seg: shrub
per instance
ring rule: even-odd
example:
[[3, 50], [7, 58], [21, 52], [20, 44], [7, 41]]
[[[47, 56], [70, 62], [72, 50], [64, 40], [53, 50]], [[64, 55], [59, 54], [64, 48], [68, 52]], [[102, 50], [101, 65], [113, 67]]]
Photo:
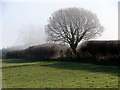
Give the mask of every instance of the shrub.
[[57, 44], [43, 44], [43, 45], [37, 45], [37, 46], [33, 46], [23, 50], [12, 51], [7, 53], [7, 55], [6, 56], [7, 58], [35, 58], [35, 59], [55, 59], [55, 58], [66, 57], [66, 50], [68, 50], [67, 52], [69, 53], [67, 53], [67, 55], [71, 52], [68, 52], [70, 50], [65, 48], [67, 48], [67, 46], [63, 46], [63, 45], [57, 45]]
[[88, 41], [82, 44], [80, 48], [78, 50], [81, 57], [88, 57], [103, 58], [108, 58], [112, 57], [117, 58], [120, 56], [120, 41], [116, 41], [118, 40], [114, 41]]

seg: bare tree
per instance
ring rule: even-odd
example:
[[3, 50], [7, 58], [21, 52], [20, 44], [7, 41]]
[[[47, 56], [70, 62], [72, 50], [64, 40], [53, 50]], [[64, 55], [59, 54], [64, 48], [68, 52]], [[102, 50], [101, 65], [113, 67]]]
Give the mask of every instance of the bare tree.
[[98, 19], [96, 15], [89, 11], [82, 8], [67, 8], [65, 9], [61, 9], [57, 11], [55, 11], [49, 19], [45, 29], [47, 34], [48, 34], [48, 39], [51, 41], [62, 43], [66, 43], [70, 45], [71, 48], [75, 54], [75, 55], [79, 56], [76, 49], [78, 45], [78, 43], [82, 40], [88, 40], [93, 38], [99, 35], [101, 35], [101, 33], [103, 30], [103, 26], [100, 25], [102, 24], [100, 24]]

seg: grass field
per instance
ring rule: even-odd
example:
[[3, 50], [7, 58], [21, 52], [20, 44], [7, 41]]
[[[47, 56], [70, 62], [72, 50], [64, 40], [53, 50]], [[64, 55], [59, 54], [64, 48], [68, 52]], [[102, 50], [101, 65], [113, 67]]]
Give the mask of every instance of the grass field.
[[104, 66], [91, 64], [74, 62], [65, 62], [45, 61], [35, 62], [32, 60], [14, 59], [3, 59], [2, 61], [2, 65], [3, 83], [3, 87], [8, 88], [118, 88], [118, 68], [114, 66]]

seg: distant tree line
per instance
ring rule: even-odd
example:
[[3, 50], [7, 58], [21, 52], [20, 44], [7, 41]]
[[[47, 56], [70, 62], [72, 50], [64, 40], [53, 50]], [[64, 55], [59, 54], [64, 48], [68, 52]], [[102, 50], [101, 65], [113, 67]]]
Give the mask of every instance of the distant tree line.
[[64, 45], [50, 44], [44, 44], [42, 45], [32, 46], [26, 49], [21, 50], [11, 51], [7, 53], [6, 58], [27, 58], [40, 59], [38, 60], [42, 59], [41, 60], [49, 59], [53, 59], [67, 57], [72, 57], [73, 56], [72, 53], [73, 55], [72, 51], [68, 46]]
[[[59, 58], [64, 58], [65, 61], [94, 61], [92, 62], [97, 61], [105, 61], [109, 63], [111, 62], [118, 63], [119, 63], [120, 55], [120, 41], [116, 41], [118, 40], [114, 41], [87, 41], [81, 44], [77, 50], [77, 53], [78, 51], [80, 57], [78, 59], [76, 56], [71, 49], [71, 48], [66, 45], [50, 44], [46, 44], [34, 46], [30, 47], [26, 49], [13, 51], [9, 51], [6, 55], [6, 58], [30, 58], [42, 60], [50, 60], [54, 59], [57, 60]], [[73, 59], [75, 60], [72, 60]]]
[[1, 52], [0, 57], [1, 58], [5, 58], [7, 53], [11, 51], [15, 51], [27, 48], [28, 47], [23, 46], [25, 45], [20, 45], [18, 46], [13, 46], [0, 49], [0, 54]]

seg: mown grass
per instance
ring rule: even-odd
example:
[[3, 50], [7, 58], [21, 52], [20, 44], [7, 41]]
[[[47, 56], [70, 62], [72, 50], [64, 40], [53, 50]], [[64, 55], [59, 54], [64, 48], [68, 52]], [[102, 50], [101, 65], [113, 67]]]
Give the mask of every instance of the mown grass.
[[106, 66], [91, 64], [87, 63], [71, 62], [62, 62], [48, 61], [44, 61], [36, 62], [33, 60], [15, 59], [3, 59], [2, 62], [3, 85], [6, 88], [118, 88], [118, 67], [114, 66]]

